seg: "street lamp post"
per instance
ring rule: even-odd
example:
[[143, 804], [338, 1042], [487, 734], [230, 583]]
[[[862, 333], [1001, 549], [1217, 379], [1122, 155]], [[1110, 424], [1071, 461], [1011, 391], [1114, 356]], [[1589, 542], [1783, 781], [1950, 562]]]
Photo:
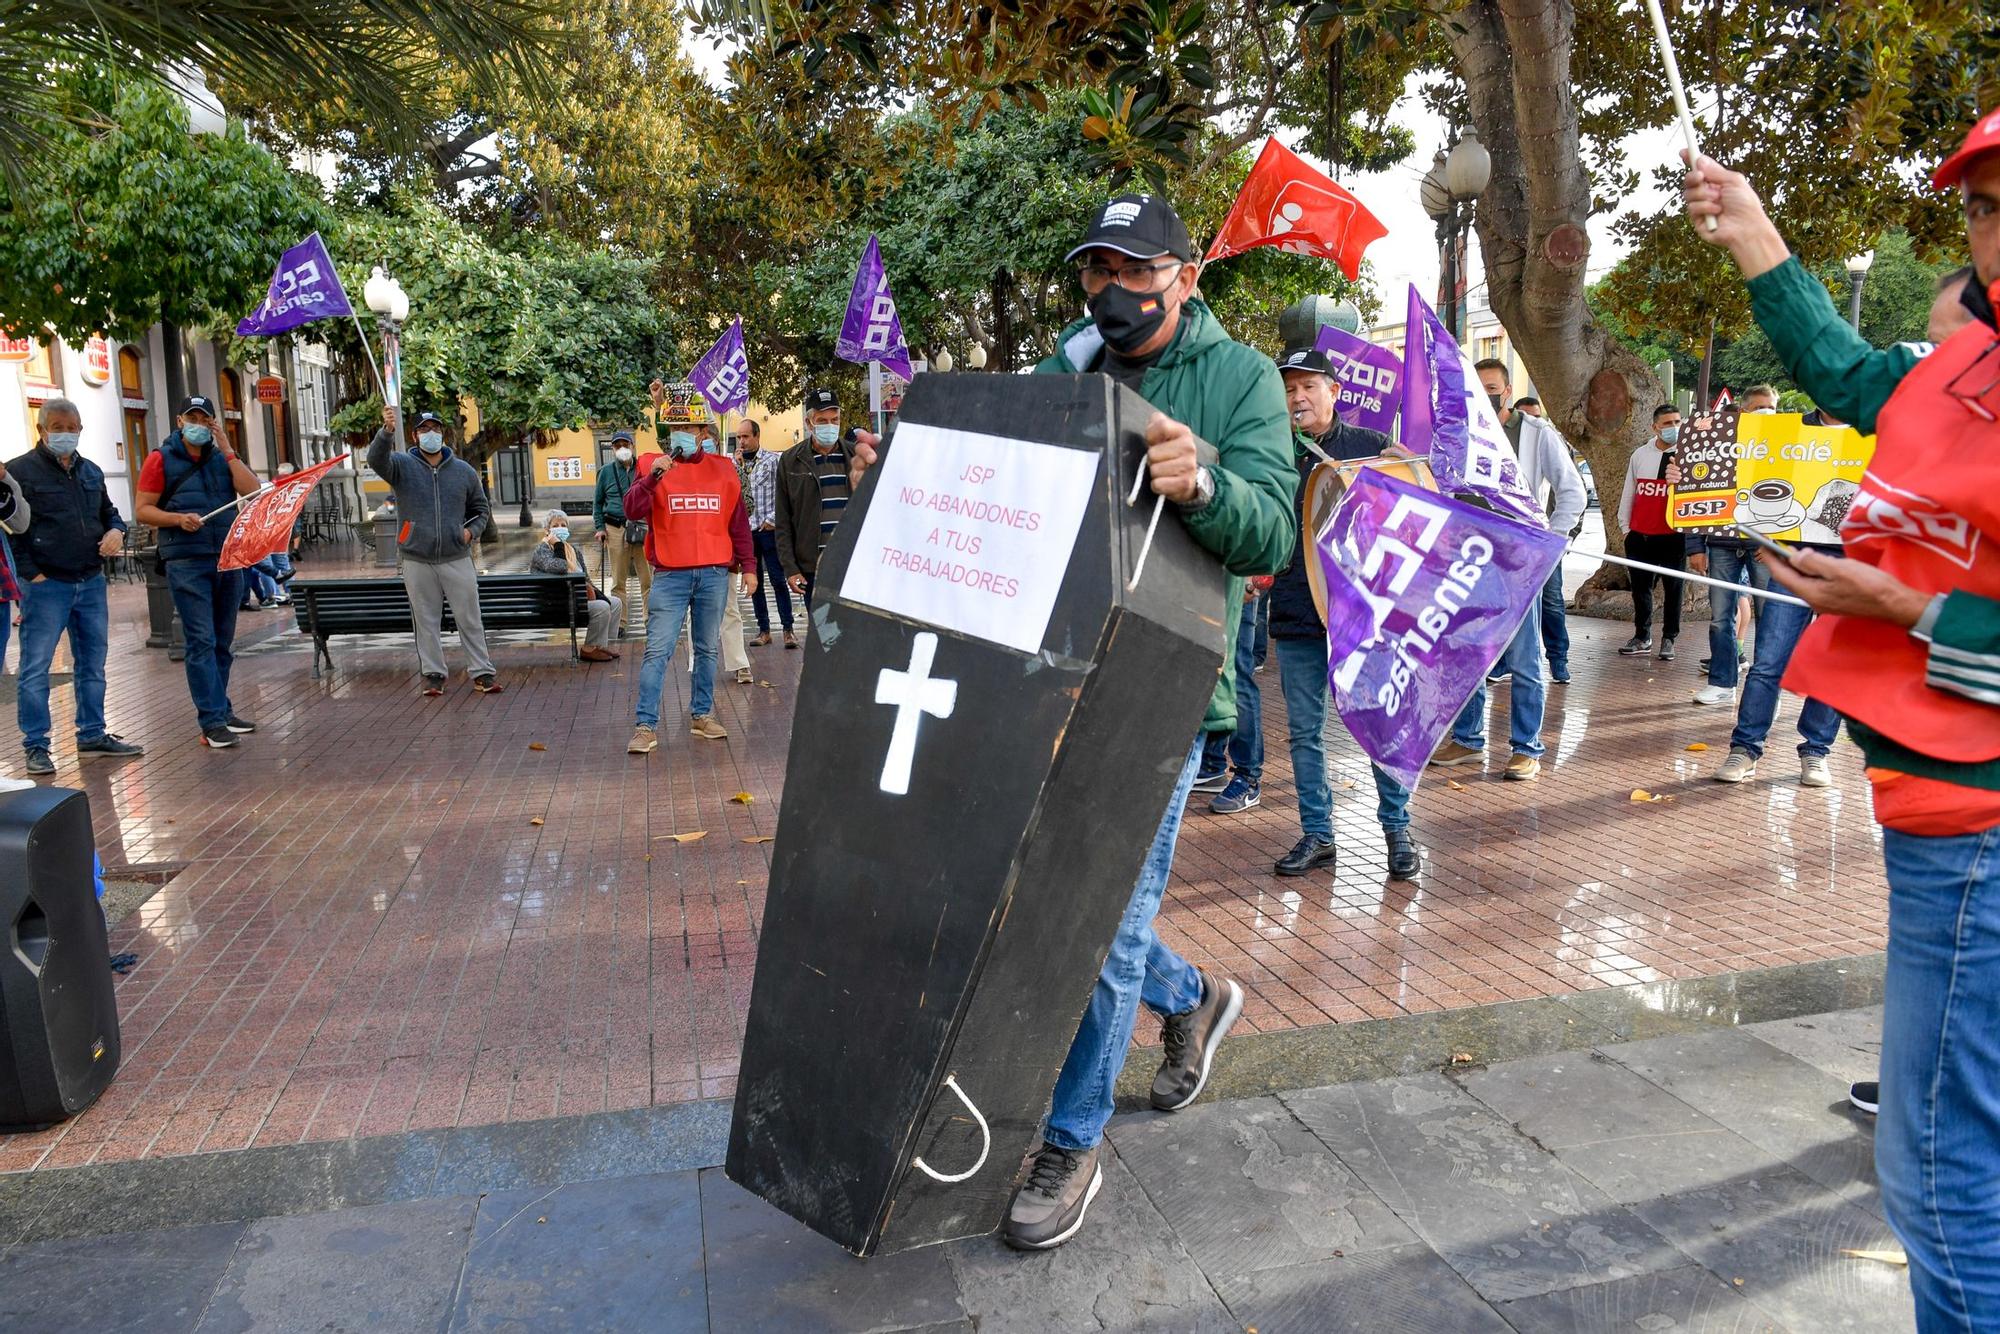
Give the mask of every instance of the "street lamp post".
[[932, 365], [938, 372], [949, 373], [955, 368], [955, 360], [947, 348], [941, 348], [933, 360]]
[[1874, 251], [1870, 249], [1861, 252], [1845, 261], [1850, 287], [1850, 323], [1856, 331], [1860, 329], [1862, 296], [1865, 281], [1874, 259]]
[[1464, 128], [1448, 153], [1440, 149], [1420, 186], [1420, 198], [1427, 214], [1435, 220], [1441, 252], [1441, 272], [1443, 291], [1440, 316], [1455, 340], [1464, 341], [1464, 308], [1459, 296], [1464, 256], [1464, 236], [1472, 220], [1474, 205], [1490, 181], [1491, 158], [1470, 126]]
[[403, 443], [403, 424], [400, 400], [400, 325], [408, 317], [409, 301], [399, 282], [378, 265], [374, 267], [364, 286], [364, 302], [377, 317], [383, 343], [382, 374], [386, 406], [391, 410], [395, 442], [399, 448]]

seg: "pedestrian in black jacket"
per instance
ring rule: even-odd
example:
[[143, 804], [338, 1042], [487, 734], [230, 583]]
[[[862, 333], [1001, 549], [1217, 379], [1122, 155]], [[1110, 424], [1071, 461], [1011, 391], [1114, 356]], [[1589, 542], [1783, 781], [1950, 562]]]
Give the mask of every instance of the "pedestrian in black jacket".
[[28, 775], [40, 776], [56, 772], [50, 749], [49, 668], [62, 635], [69, 634], [76, 702], [76, 732], [78, 755], [136, 756], [142, 749], [106, 731], [104, 715], [108, 621], [104, 560], [122, 551], [126, 523], [109, 497], [102, 469], [79, 453], [82, 427], [79, 409], [68, 399], [51, 398], [41, 406], [37, 447], [7, 463], [6, 473], [17, 485], [31, 518], [13, 545], [15, 577], [23, 599], [17, 706]]

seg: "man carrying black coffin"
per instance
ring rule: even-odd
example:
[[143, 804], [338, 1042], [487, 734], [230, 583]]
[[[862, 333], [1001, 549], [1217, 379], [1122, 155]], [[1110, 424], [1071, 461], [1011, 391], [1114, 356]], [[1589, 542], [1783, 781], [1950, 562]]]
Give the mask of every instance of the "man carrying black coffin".
[[[1134, 390], [1159, 410], [1146, 429], [1150, 489], [1173, 503], [1192, 538], [1219, 558], [1230, 575], [1226, 607], [1241, 606], [1245, 576], [1277, 573], [1294, 553], [1296, 485], [1283, 385], [1275, 366], [1256, 351], [1231, 339], [1196, 292], [1199, 271], [1186, 227], [1164, 198], [1126, 194], [1106, 203], [1069, 259], [1075, 263], [1090, 313], [1061, 332], [1057, 353], [1036, 368], [1043, 373], [1105, 372]], [[1157, 939], [1153, 925], [1170, 872], [1183, 811], [1202, 749], [1196, 736], [1055, 1087], [1043, 1142], [1011, 1204], [1003, 1235], [1017, 1249], [1050, 1249], [1074, 1236], [1103, 1180], [1101, 1140], [1140, 1004], [1162, 1015], [1165, 1058], [1152, 1085], [1152, 1106], [1177, 1111], [1200, 1096], [1214, 1053], [1242, 1008], [1240, 984], [1196, 969]], [[1241, 618], [1228, 616], [1222, 669], [1201, 730], [1228, 733], [1236, 724], [1233, 641]], [[857, 432], [853, 477], [875, 462], [875, 435]], [[1196, 437], [1211, 442], [1220, 457], [1213, 468], [1198, 462]]]

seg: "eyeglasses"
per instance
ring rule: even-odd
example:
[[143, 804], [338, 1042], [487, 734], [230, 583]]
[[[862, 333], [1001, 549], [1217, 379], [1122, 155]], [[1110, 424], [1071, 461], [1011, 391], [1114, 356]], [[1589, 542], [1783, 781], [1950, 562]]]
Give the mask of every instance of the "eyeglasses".
[[1185, 262], [1176, 260], [1167, 263], [1131, 264], [1115, 270], [1105, 265], [1092, 263], [1078, 265], [1077, 270], [1082, 287], [1087, 294], [1094, 295], [1102, 291], [1114, 281], [1127, 290], [1136, 293], [1149, 293], [1159, 289], [1159, 275], [1185, 268]]
[[[1996, 338], [1983, 353], [1946, 385], [1945, 392], [1977, 417], [1989, 423], [2000, 421], [2000, 403], [1987, 401], [2000, 386], [2000, 338]], [[1986, 367], [1990, 374], [1982, 387], [1974, 387], [1968, 383], [1982, 367]]]

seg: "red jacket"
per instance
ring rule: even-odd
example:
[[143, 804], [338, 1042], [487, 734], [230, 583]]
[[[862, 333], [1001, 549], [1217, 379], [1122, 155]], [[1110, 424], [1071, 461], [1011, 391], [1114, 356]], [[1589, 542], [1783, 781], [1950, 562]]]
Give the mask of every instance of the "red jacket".
[[[1872, 564], [1926, 594], [1960, 590], [1991, 600], [2000, 597], [2000, 458], [1994, 451], [1995, 430], [1946, 391], [1982, 357], [1994, 341], [1994, 329], [1975, 320], [1907, 372], [1877, 417], [1877, 448], [1841, 531], [1847, 557]], [[1888, 621], [1826, 615], [1816, 619], [1799, 641], [1783, 681], [1784, 688], [1825, 702], [1861, 724], [1920, 754], [1964, 764], [2000, 758], [2000, 708], [1927, 683], [1929, 647]]]
[[623, 497], [623, 512], [627, 522], [648, 522], [647, 557], [656, 570], [674, 570], [718, 567], [747, 570], [755, 568], [754, 548], [738, 476], [731, 459], [705, 453], [639, 480]]

